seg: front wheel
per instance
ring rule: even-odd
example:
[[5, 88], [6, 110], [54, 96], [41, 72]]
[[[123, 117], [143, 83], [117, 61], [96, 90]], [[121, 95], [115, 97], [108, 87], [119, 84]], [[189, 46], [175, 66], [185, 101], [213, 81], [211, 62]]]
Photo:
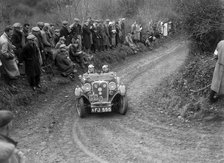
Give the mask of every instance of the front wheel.
[[83, 97], [82, 97], [78, 99], [76, 105], [76, 109], [78, 114], [80, 118], [84, 118], [86, 114], [85, 105]]
[[118, 110], [120, 114], [125, 115], [127, 111], [128, 107], [128, 103], [127, 98], [126, 96], [121, 96], [119, 101]]

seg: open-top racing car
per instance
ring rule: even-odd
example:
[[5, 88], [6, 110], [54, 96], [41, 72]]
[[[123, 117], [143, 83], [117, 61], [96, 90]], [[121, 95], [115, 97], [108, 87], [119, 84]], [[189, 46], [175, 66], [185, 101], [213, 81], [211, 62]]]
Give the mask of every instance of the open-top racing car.
[[113, 112], [117, 112], [123, 115], [126, 114], [128, 106], [126, 94], [126, 88], [124, 84], [121, 84], [120, 79], [121, 78], [117, 77], [115, 72], [109, 72], [107, 73], [90, 73], [92, 74], [87, 73], [80, 77], [81, 82], [81, 86], [77, 86], [75, 90], [75, 94], [77, 102], [76, 103], [76, 107], [78, 114], [81, 118], [85, 117], [87, 113], [98, 113]]

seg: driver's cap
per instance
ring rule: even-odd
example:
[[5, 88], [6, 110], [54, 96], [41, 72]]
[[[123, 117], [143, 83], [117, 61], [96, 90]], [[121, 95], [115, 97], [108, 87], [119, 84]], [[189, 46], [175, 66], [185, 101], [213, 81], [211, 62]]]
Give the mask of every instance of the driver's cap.
[[94, 65], [91, 64], [87, 67], [90, 68], [94, 68]]
[[102, 68], [108, 68], [110, 66], [106, 65], [103, 65]]

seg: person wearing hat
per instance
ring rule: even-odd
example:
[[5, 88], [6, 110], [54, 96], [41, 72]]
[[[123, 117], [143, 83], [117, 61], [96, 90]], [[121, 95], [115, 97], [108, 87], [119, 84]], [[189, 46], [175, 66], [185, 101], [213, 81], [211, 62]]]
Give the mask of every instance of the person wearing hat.
[[121, 18], [119, 21], [120, 30], [121, 34], [120, 39], [121, 44], [123, 44], [125, 41], [126, 32], [125, 29], [125, 22], [124, 24], [125, 18]]
[[46, 24], [45, 25], [41, 31], [42, 43], [43, 43], [44, 51], [42, 54], [43, 64], [45, 64], [46, 65], [48, 60], [52, 57], [52, 47], [54, 47], [53, 43], [52, 42], [52, 38], [49, 32], [50, 25], [49, 27], [48, 23]]
[[95, 68], [93, 64], [90, 64], [88, 67], [88, 74], [92, 74], [95, 73]]
[[113, 22], [109, 22], [109, 30], [110, 42], [111, 48], [117, 47], [116, 46], [116, 30], [115, 21], [111, 21]]
[[74, 18], [74, 22], [71, 26], [70, 38], [73, 39], [71, 38], [79, 39], [79, 45], [81, 51], [82, 48], [82, 35], [81, 37], [82, 33], [82, 26], [80, 24], [80, 20], [78, 18]]
[[22, 25], [19, 23], [14, 23], [13, 26], [13, 32], [11, 40], [12, 44], [16, 47], [14, 51], [19, 61], [20, 64], [21, 62], [21, 55], [22, 49], [25, 45], [25, 35], [22, 30]]
[[65, 44], [66, 39], [65, 38], [63, 35], [62, 37], [60, 37], [58, 42], [57, 43], [55, 47], [56, 49], [60, 49], [60, 45]]
[[[33, 27], [31, 30], [31, 34], [33, 34], [36, 38], [36, 40], [35, 41], [38, 48], [40, 52], [41, 56], [41, 59], [43, 57], [44, 53], [44, 46], [42, 40], [41, 32], [40, 28], [36, 26], [37, 27]], [[41, 65], [43, 64], [42, 62]]]
[[36, 37], [32, 34], [29, 34], [27, 38], [28, 42], [27, 43], [23, 49], [22, 54], [23, 59], [25, 62], [25, 70], [28, 80], [29, 83], [32, 89], [35, 91], [36, 89], [41, 87], [40, 82], [41, 68], [40, 57], [40, 53], [37, 46], [35, 42]]
[[90, 19], [92, 20], [88, 22], [90, 24], [88, 25], [91, 32], [90, 38], [91, 44], [91, 50], [94, 54], [96, 52], [97, 48], [97, 35], [96, 31], [95, 20]]
[[72, 61], [79, 64], [81, 68], [82, 67], [84, 70], [86, 67], [86, 65], [88, 65], [93, 56], [91, 56], [87, 53], [83, 52], [85, 51], [78, 50], [80, 49], [79, 46], [79, 40], [77, 39], [72, 38], [71, 44], [68, 46], [69, 52], [69, 56]]
[[48, 25], [47, 22], [41, 31], [41, 35], [43, 40], [44, 47], [48, 49], [52, 47], [52, 44], [50, 38], [51, 40], [51, 37], [49, 31], [50, 25]]
[[25, 163], [25, 159], [26, 159], [23, 153], [16, 148], [17, 144], [14, 140], [9, 137], [9, 125], [10, 123], [13, 119], [13, 113], [9, 111], [5, 110], [0, 110], [0, 163]]
[[69, 55], [67, 50], [67, 46], [65, 44], [61, 44], [63, 45], [60, 45], [60, 50], [56, 56], [55, 60], [55, 64], [58, 68], [59, 71], [61, 71], [61, 75], [65, 77], [66, 77], [70, 76], [68, 77], [74, 76], [74, 74], [78, 71], [75, 68], [75, 64], [73, 63], [69, 57]]
[[88, 21], [84, 21], [86, 22], [84, 23], [82, 31], [83, 31], [83, 42], [84, 50], [88, 53], [90, 53], [91, 43], [91, 32], [90, 28], [89, 23]]
[[106, 25], [102, 22], [104, 21], [101, 21], [100, 26], [102, 38], [102, 43], [101, 47], [102, 45], [102, 50], [108, 50], [108, 49], [110, 46], [109, 38], [108, 37], [109, 33], [108, 33]]
[[68, 21], [63, 21], [62, 24], [62, 26], [60, 30], [60, 37], [63, 37], [64, 36], [66, 40], [65, 43], [67, 45], [69, 45], [69, 34], [70, 34], [68, 25]]
[[26, 39], [28, 35], [30, 32], [30, 24], [26, 23], [23, 25], [23, 30], [25, 41], [26, 44], [27, 40], [28, 39]]
[[95, 73], [95, 70], [94, 65], [90, 64], [88, 67], [88, 69], [87, 74], [91, 74]]
[[109, 71], [109, 66], [107, 65], [103, 65], [102, 68], [102, 73], [108, 73]]
[[134, 43], [133, 38], [133, 34], [130, 33], [129, 32], [125, 38], [125, 43], [135, 52], [133, 53], [137, 53], [139, 50], [136, 44]]
[[100, 22], [101, 21], [97, 20], [95, 22], [95, 31], [94, 31], [96, 35], [96, 41], [95, 39], [96, 46], [96, 50], [100, 52], [102, 50], [102, 46], [103, 40], [101, 30]]
[[42, 30], [44, 26], [44, 22], [38, 22], [37, 25], [40, 29], [41, 30]]
[[56, 45], [58, 42], [60, 38], [60, 29], [55, 29], [54, 32], [54, 44]]
[[15, 49], [15, 46], [11, 43], [10, 38], [12, 37], [13, 31], [12, 27], [11, 26], [7, 26], [9, 27], [6, 27], [3, 34], [1, 35], [0, 40], [0, 57], [2, 64], [2, 72], [1, 72], [4, 78], [6, 83], [12, 86], [12, 80], [17, 78], [20, 74], [17, 64], [17, 62], [15, 54], [13, 50]]
[[106, 35], [104, 27], [103, 20], [100, 19], [98, 25], [97, 29], [98, 31], [99, 41], [99, 45], [100, 51], [104, 51], [105, 50], [105, 46], [107, 43], [107, 39], [106, 41], [105, 35]]
[[104, 26], [105, 30], [105, 31], [108, 41], [108, 47], [106, 45], [106, 49], [108, 49], [110, 46], [111, 48], [111, 39], [109, 29], [110, 29], [109, 26], [110, 20], [108, 19], [106, 19], [105, 23], [105, 28]]
[[85, 68], [85, 67], [82, 61], [82, 51], [79, 50], [79, 40], [74, 38], [73, 39], [72, 37], [71, 42], [68, 47], [69, 57], [74, 63], [77, 63], [81, 66], [79, 67]]

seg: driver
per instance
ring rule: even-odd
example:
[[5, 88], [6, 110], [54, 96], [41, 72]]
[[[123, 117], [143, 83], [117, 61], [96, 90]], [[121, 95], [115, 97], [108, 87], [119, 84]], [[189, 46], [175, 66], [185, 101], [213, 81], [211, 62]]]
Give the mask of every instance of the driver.
[[93, 65], [91, 63], [88, 67], [88, 72], [86, 73], [91, 74], [95, 73], [95, 70]]
[[94, 66], [91, 64], [88, 66], [88, 71], [87, 72], [83, 74], [83, 76], [80, 75], [79, 78], [83, 84], [84, 83], [86, 82], [84, 81], [88, 80], [85, 78], [89, 75], [87, 74], [94, 74], [95, 72]]
[[109, 71], [109, 66], [107, 65], [103, 65], [102, 68], [102, 73], [108, 73]]

